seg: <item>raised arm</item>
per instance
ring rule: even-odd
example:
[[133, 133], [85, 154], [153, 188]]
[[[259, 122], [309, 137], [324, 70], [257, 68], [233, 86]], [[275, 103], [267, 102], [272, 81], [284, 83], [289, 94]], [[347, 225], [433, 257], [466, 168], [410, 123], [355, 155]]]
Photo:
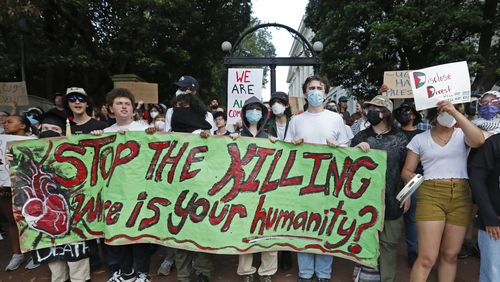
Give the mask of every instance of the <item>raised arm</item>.
[[447, 101], [441, 101], [437, 103], [437, 107], [439, 111], [445, 111], [454, 117], [457, 122], [457, 125], [461, 128], [464, 133], [465, 137], [465, 143], [469, 146], [473, 148], [478, 148], [484, 143], [485, 139], [483, 134], [481, 130], [475, 125], [471, 122], [462, 114], [457, 110], [455, 108], [451, 102]]

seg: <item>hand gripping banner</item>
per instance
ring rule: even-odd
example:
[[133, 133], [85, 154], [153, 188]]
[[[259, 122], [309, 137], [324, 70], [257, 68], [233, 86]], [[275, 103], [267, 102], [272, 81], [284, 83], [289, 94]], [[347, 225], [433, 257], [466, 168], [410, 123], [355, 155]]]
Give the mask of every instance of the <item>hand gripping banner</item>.
[[376, 266], [379, 253], [378, 234], [383, 224], [386, 153], [375, 149], [366, 154], [357, 148], [336, 148], [320, 145], [294, 145], [282, 142], [272, 143], [266, 139], [215, 137], [202, 138], [197, 135], [172, 133], [149, 135], [143, 132], [128, 132], [124, 134], [107, 134], [100, 136], [81, 135], [65, 138], [34, 140], [9, 143], [14, 159], [11, 164], [14, 214], [20, 231], [21, 249], [25, 251], [103, 237], [107, 244], [116, 245], [139, 243], [154, 243], [176, 248], [222, 254], [236, 254], [278, 250], [327, 254], [347, 258], [369, 266]]

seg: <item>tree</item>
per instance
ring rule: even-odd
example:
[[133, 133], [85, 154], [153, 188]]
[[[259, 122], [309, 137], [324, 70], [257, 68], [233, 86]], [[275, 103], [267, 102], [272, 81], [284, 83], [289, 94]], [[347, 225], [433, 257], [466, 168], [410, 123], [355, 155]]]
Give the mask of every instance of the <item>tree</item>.
[[443, 0], [439, 1], [395, 0], [361, 0], [343, 1], [311, 0], [306, 9], [306, 24], [316, 33], [315, 40], [321, 40], [324, 44], [322, 71], [329, 77], [333, 84], [351, 88], [354, 95], [363, 98], [375, 94], [383, 80], [383, 71], [401, 69], [417, 69], [434, 65], [464, 60], [469, 62], [471, 73], [475, 78], [473, 89], [489, 89], [500, 80], [499, 32], [500, 14], [497, 0]]
[[5, 0], [5, 8], [0, 11], [0, 81], [20, 80], [20, 52], [21, 34], [18, 24], [19, 20], [24, 19], [26, 29], [23, 35], [27, 62], [27, 81], [29, 93], [48, 97], [56, 90], [61, 90], [69, 86], [81, 86], [98, 99], [103, 99], [104, 94], [112, 88], [111, 75], [122, 73], [134, 73], [149, 81], [159, 83], [160, 99], [166, 101], [175, 94], [173, 83], [182, 75], [189, 74], [200, 80], [202, 98], [206, 98], [222, 90], [224, 70], [222, 64], [223, 53], [220, 49], [220, 43], [225, 40], [236, 40], [237, 36], [250, 22], [251, 5], [250, 0], [199, 0], [189, 1], [167, 0], [131, 0], [127, 1], [113, 0], [100, 1], [82, 0]]

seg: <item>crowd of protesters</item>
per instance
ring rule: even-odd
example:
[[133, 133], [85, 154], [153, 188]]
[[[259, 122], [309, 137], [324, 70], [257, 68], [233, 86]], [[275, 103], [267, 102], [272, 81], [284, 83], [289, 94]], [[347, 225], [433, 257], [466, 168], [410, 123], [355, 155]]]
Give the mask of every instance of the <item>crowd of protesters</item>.
[[[380, 251], [379, 264], [375, 269], [356, 264], [353, 273], [354, 281], [399, 281], [397, 270], [397, 248], [405, 236], [408, 264], [411, 269], [410, 281], [426, 281], [433, 266], [438, 265], [440, 282], [455, 281], [458, 260], [467, 230], [478, 230], [477, 241], [480, 253], [480, 281], [500, 281], [500, 140], [500, 92], [487, 91], [464, 105], [455, 105], [443, 100], [424, 113], [416, 111], [413, 101], [405, 100], [396, 110], [392, 101], [382, 94], [367, 101], [357, 103], [355, 112], [351, 115], [347, 109], [347, 97], [340, 97], [337, 103], [325, 100], [329, 91], [329, 84], [326, 78], [314, 75], [305, 79], [302, 89], [306, 104], [304, 112], [292, 116], [288, 95], [283, 92], [273, 92], [267, 105], [255, 97], [247, 98], [241, 111], [241, 121], [229, 129], [225, 110], [219, 106], [218, 99], [211, 99], [208, 106], [202, 102], [198, 81], [190, 76], [183, 76], [175, 83], [178, 89], [169, 105], [144, 103], [136, 100], [130, 91], [119, 88], [111, 90], [107, 95], [105, 105], [94, 108], [91, 98], [82, 87], [69, 87], [65, 94], [54, 95], [55, 108], [44, 113], [40, 108], [31, 108], [17, 115], [14, 104], [11, 112], [0, 112], [0, 132], [4, 134], [42, 138], [64, 136], [70, 133], [99, 135], [106, 132], [145, 131], [153, 135], [156, 131], [194, 133], [206, 138], [212, 135], [223, 135], [236, 140], [240, 137], [267, 138], [270, 142], [285, 141], [299, 146], [304, 143], [321, 144], [333, 147], [353, 147], [367, 152], [371, 149], [385, 150], [387, 154], [384, 227], [379, 236]], [[148, 244], [109, 246], [98, 240], [83, 242], [68, 244], [68, 248], [82, 248], [80, 256], [67, 259], [59, 257], [45, 261], [50, 269], [53, 281], [87, 281], [91, 279], [91, 270], [104, 265], [110, 270], [109, 281], [150, 281], [151, 256], [156, 250], [165, 256], [156, 274], [170, 275], [172, 267], [176, 268], [177, 281], [211, 281], [214, 271], [213, 254], [189, 251]], [[288, 270], [294, 262], [292, 252], [260, 252], [260, 266], [254, 267], [253, 254], [240, 254], [236, 272], [243, 281], [270, 281], [279, 268]], [[40, 256], [20, 253], [18, 232], [12, 213], [12, 197], [10, 187], [1, 187], [0, 194], [1, 223], [10, 243], [11, 260], [4, 270], [14, 271], [27, 261], [26, 269], [36, 268], [42, 263], [33, 259]], [[330, 281], [334, 276], [332, 272], [333, 256], [297, 252], [297, 280], [301, 282], [312, 281], [314, 275], [319, 282]], [[397, 192], [417, 174], [423, 174], [424, 182], [411, 198], [401, 203], [396, 199]], [[479, 211], [473, 217], [473, 202]], [[386, 87], [382, 86], [380, 92], [385, 92]], [[44, 253], [47, 249], [33, 251]]]

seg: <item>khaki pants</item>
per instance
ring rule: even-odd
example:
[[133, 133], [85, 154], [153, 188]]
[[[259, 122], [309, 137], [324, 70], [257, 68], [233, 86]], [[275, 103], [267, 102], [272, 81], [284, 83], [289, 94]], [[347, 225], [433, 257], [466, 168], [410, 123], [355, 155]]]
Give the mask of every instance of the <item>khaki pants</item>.
[[49, 268], [51, 271], [51, 282], [63, 282], [69, 279], [73, 282], [84, 282], [90, 279], [90, 269], [89, 258], [85, 258], [78, 261], [74, 262], [61, 261], [59, 260], [48, 263]]
[[[264, 252], [260, 253], [261, 257], [261, 264], [258, 270], [259, 276], [269, 276], [275, 274], [277, 270], [278, 264], [278, 251], [272, 252]], [[256, 273], [256, 268], [252, 266], [253, 260], [253, 254], [245, 254], [243, 255], [239, 255], [239, 261], [238, 265], [237, 274], [241, 276], [244, 275], [250, 275]]]

